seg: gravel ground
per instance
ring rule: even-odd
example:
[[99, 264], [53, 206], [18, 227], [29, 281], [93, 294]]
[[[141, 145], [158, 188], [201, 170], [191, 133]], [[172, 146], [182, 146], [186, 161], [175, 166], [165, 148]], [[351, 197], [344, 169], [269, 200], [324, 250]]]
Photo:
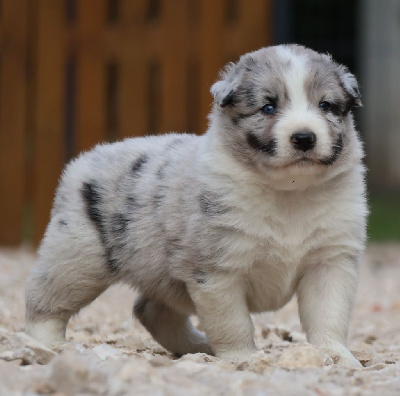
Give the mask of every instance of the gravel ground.
[[16, 250], [0, 249], [0, 395], [29, 395], [44, 394], [59, 395], [301, 395], [400, 395], [400, 245], [375, 245], [368, 248], [364, 258], [357, 300], [352, 319], [349, 346], [365, 368], [358, 370], [349, 370], [336, 367], [331, 359], [306, 343], [298, 319], [296, 302], [292, 301], [280, 312], [254, 316], [257, 346], [261, 350], [246, 363], [226, 362], [204, 354], [187, 355], [177, 360], [157, 344], [131, 315], [134, 296], [130, 289], [122, 287], [111, 288], [70, 322], [67, 332], [69, 342], [51, 350], [22, 333], [24, 324], [24, 282], [35, 261], [35, 256], [27, 247]]

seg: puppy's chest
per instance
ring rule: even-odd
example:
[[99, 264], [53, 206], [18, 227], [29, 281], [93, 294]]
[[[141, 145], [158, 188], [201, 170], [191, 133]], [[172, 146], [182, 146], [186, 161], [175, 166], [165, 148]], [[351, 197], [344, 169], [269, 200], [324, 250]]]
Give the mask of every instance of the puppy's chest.
[[[303, 202], [278, 203], [270, 202], [257, 205], [257, 201], [253, 206], [242, 206], [233, 211], [226, 223], [237, 230], [238, 234], [242, 236], [243, 247], [247, 249], [250, 257], [253, 253], [261, 253], [266, 260], [297, 263], [305, 257], [310, 250], [323, 245], [330, 233], [335, 230], [334, 220], [329, 214], [329, 209], [322, 205], [316, 205], [312, 207]], [[258, 260], [260, 255], [256, 254]]]
[[298, 280], [305, 268], [312, 260], [314, 252], [322, 247], [328, 231], [323, 214], [324, 208], [316, 207], [311, 211], [304, 208], [301, 204], [286, 206], [268, 204], [236, 214], [238, 218], [238, 232], [242, 237], [237, 239], [236, 244], [243, 254], [232, 254], [234, 265], [246, 265], [244, 280], [246, 284], [247, 297], [249, 308], [252, 312], [258, 312], [279, 309], [288, 302], [295, 292]]

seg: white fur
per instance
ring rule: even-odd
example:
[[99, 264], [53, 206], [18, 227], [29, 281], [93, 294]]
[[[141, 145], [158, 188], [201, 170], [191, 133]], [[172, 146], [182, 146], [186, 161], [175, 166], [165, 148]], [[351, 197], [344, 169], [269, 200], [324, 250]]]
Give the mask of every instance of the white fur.
[[[346, 136], [344, 151], [332, 165], [322, 165], [316, 161], [331, 156], [333, 141], [329, 118], [318, 112], [318, 103], [310, 103], [304, 87], [308, 71], [309, 50], [289, 46], [263, 50], [245, 56], [237, 65], [231, 65], [212, 89], [216, 102], [210, 118], [210, 128], [204, 136], [172, 135], [127, 140], [111, 145], [102, 145], [78, 158], [66, 168], [56, 195], [52, 216], [41, 247], [38, 267], [27, 282], [27, 332], [48, 345], [63, 340], [70, 316], [89, 303], [113, 283], [124, 282], [137, 288], [141, 294], [135, 305], [135, 315], [161, 345], [178, 354], [198, 352], [213, 353], [219, 357], [245, 359], [256, 351], [250, 313], [278, 310], [297, 293], [300, 318], [309, 341], [337, 358], [338, 363], [347, 367], [360, 367], [346, 347], [349, 319], [357, 283], [359, 258], [364, 246], [366, 207], [365, 201], [361, 144], [354, 129], [351, 114], [344, 116], [340, 125]], [[277, 142], [276, 153], [269, 158], [267, 154], [249, 150], [249, 155], [236, 152], [238, 145], [233, 141], [247, 128], [230, 124], [234, 110], [243, 108], [241, 102], [224, 109], [219, 106], [225, 97], [252, 77], [251, 70], [246, 75], [240, 67], [249, 57], [269, 59], [271, 53], [277, 63], [290, 61], [292, 66], [283, 74], [290, 102], [270, 130], [263, 126], [267, 119], [257, 114], [244, 117], [242, 122], [262, 130], [261, 139], [273, 137]], [[302, 129], [315, 131], [317, 144], [312, 153], [314, 162], [300, 163], [292, 161], [300, 156], [290, 143], [290, 135]], [[198, 315], [206, 335], [194, 328], [187, 317], [194, 312]], [[351, 75], [345, 78], [353, 88], [355, 81]], [[257, 76], [262, 74], [262, 63], [254, 62], [259, 69]], [[228, 74], [235, 71], [233, 80]]]

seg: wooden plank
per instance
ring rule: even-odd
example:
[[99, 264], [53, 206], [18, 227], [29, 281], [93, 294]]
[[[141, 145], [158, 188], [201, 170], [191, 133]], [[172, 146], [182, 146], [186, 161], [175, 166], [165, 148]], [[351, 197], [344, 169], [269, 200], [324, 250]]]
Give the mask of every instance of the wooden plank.
[[187, 35], [187, 45], [186, 49], [187, 57], [186, 96], [186, 128], [187, 132], [198, 133], [201, 131], [202, 122], [200, 120], [200, 108], [199, 104], [201, 83], [200, 85], [200, 66], [199, 57], [200, 59], [199, 48], [200, 43], [199, 14], [200, 6], [199, 2], [188, 1]]
[[161, 64], [161, 100], [159, 112], [160, 118], [160, 132], [184, 132], [186, 128], [186, 114], [187, 108], [186, 95], [187, 73], [187, 36], [188, 0], [175, 0], [173, 1], [161, 0], [161, 20], [162, 26], [160, 31], [162, 43], [160, 56]]
[[121, 0], [120, 7], [121, 7], [120, 22], [121, 36], [120, 53], [118, 54], [119, 76], [119, 81], [117, 97], [118, 107], [118, 138], [122, 138], [132, 136], [142, 136], [149, 132], [148, 127], [148, 111], [149, 107], [148, 98], [148, 53], [146, 43], [146, 15], [148, 4], [148, 0]]
[[105, 0], [81, 0], [77, 2], [77, 43], [78, 47], [76, 84], [77, 82], [75, 152], [77, 153], [81, 151], [90, 149], [97, 143], [105, 140], [107, 136], [106, 125], [107, 116], [106, 111], [106, 69], [104, 49], [105, 47], [106, 7], [107, 5]]
[[27, 18], [27, 0], [21, 0], [17, 2], [13, 0], [3, 0], [1, 13], [0, 60], [0, 244], [9, 245], [21, 243], [22, 231], [24, 196], [24, 165], [25, 143], [26, 111], [26, 93], [27, 87], [26, 64]]
[[65, 13], [63, 0], [37, 0], [37, 37], [35, 81], [36, 91], [36, 112], [34, 134], [34, 217], [34, 242], [39, 243], [48, 221], [55, 189], [64, 164], [65, 154], [64, 134], [65, 124], [65, 69], [66, 65], [65, 52]]
[[[249, 2], [244, 0], [239, 0], [239, 13], [240, 17], [238, 21], [237, 32], [238, 33], [233, 42], [235, 43], [237, 54], [238, 56], [248, 52], [253, 51], [271, 44], [272, 42], [272, 7], [271, 0], [251, 0], [251, 7], [249, 7]], [[226, 37], [226, 43], [232, 42], [232, 37]]]
[[200, 0], [200, 16], [199, 27], [200, 31], [199, 35], [200, 39], [199, 51], [200, 73], [200, 96], [198, 105], [200, 106], [200, 121], [201, 123], [200, 132], [204, 132], [207, 127], [207, 116], [211, 109], [212, 97], [210, 93], [210, 87], [218, 78], [218, 72], [225, 62], [224, 55], [223, 38], [223, 34], [225, 27], [225, 2], [222, 0]]

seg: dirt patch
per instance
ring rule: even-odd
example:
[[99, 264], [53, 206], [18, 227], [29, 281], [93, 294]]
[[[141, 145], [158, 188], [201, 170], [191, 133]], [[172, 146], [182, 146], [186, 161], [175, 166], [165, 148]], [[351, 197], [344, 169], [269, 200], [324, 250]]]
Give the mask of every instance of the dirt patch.
[[246, 363], [226, 362], [204, 354], [186, 355], [178, 360], [161, 348], [131, 315], [135, 293], [124, 287], [111, 288], [70, 322], [66, 333], [70, 342], [50, 350], [21, 333], [24, 325], [24, 282], [35, 261], [35, 255], [28, 249], [0, 250], [0, 395], [41, 394], [73, 395], [80, 394], [107, 395], [305, 395], [400, 395], [400, 245], [376, 245], [368, 248], [363, 263], [357, 301], [352, 318], [349, 347], [365, 368], [358, 370], [347, 370], [336, 367], [331, 359], [306, 343], [299, 322], [295, 300], [278, 313], [254, 315], [256, 343], [260, 351]]

